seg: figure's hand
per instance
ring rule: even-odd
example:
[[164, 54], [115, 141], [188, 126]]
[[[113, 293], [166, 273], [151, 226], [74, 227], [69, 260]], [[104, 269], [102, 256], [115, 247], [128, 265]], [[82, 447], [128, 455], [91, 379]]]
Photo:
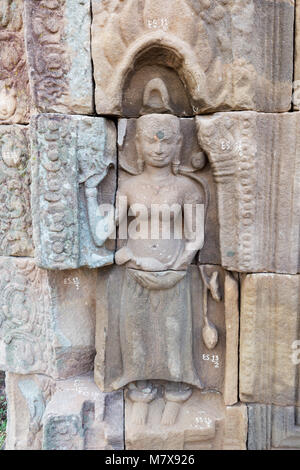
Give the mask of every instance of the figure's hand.
[[196, 253], [189, 250], [187, 251], [185, 250], [182, 254], [176, 261], [172, 267], [172, 269], [177, 270], [186, 270], [188, 266], [192, 261]]
[[109, 167], [105, 167], [107, 168], [104, 168], [102, 173], [100, 174], [96, 174], [88, 178], [88, 179], [85, 184], [86, 188], [96, 188], [99, 184], [106, 176], [108, 172]]
[[117, 265], [122, 265], [126, 263], [132, 259], [133, 257], [133, 255], [130, 249], [126, 247], [122, 247], [122, 248], [118, 250], [115, 254], [115, 261]]
[[153, 258], [147, 257], [143, 258], [135, 258], [134, 261], [139, 268], [146, 271], [164, 271], [168, 268], [167, 267], [166, 265]]

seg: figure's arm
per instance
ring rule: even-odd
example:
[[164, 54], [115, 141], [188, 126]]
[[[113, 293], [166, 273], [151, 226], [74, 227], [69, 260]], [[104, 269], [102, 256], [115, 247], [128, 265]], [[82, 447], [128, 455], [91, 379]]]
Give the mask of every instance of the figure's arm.
[[[85, 191], [87, 206], [88, 217], [91, 234], [94, 242], [96, 246], [101, 247], [113, 231], [114, 227], [112, 223], [114, 219], [114, 210], [112, 207], [107, 211], [105, 215], [102, 212], [99, 207], [98, 202], [98, 186], [103, 179], [104, 179], [108, 172], [109, 166], [100, 174], [94, 175], [87, 179], [84, 185], [85, 187]], [[106, 209], [109, 209], [108, 204]]]
[[204, 246], [204, 220], [205, 216], [204, 199], [201, 193], [198, 185], [193, 182], [190, 182], [184, 196], [184, 232], [185, 244], [184, 249], [180, 256], [175, 263], [174, 269], [186, 269], [188, 265], [192, 262], [196, 254]]
[[[119, 226], [119, 237], [122, 239], [127, 238], [127, 224], [128, 202], [127, 193], [125, 185], [121, 185], [117, 192], [116, 203], [116, 225]], [[133, 259], [133, 255], [131, 251], [127, 246], [124, 246], [115, 252], [115, 261], [117, 265], [122, 265]]]

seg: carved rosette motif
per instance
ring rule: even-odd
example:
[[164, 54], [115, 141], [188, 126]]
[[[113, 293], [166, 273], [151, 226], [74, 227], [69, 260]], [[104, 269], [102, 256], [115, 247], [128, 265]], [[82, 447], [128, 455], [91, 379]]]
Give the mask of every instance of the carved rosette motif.
[[[113, 252], [103, 246], [109, 233], [104, 234], [102, 241], [97, 240], [95, 234], [98, 224], [104, 218], [97, 215], [98, 206], [97, 201], [97, 187], [101, 181], [104, 195], [99, 196], [99, 203], [106, 203], [113, 204], [116, 190], [115, 171], [108, 175], [109, 169], [115, 167], [116, 152], [115, 145], [115, 131], [113, 124], [102, 118], [94, 118], [54, 114], [52, 115], [38, 115], [31, 120], [32, 150], [33, 156], [32, 163], [33, 169], [32, 196], [33, 232], [36, 249], [36, 259], [39, 266], [48, 269], [74, 269], [81, 266], [99, 267], [113, 262]], [[96, 192], [95, 198], [88, 198], [84, 191], [85, 186], [93, 177], [96, 182], [91, 190]]]
[[33, 142], [33, 169], [32, 202], [34, 226], [34, 233], [37, 263], [41, 266], [56, 269], [76, 268], [79, 254], [78, 231], [77, 173], [77, 166], [76, 155], [74, 151], [74, 141], [76, 141], [76, 134], [72, 128], [70, 118], [48, 118], [39, 115], [34, 121], [36, 127], [32, 130]]
[[47, 280], [47, 272], [37, 268], [33, 260], [14, 260], [7, 258], [3, 258], [0, 265], [1, 283], [0, 337], [2, 341], [1, 362], [4, 358], [4, 370], [8, 369], [16, 373], [24, 374], [33, 372], [51, 375], [54, 371], [54, 346], [53, 329], [51, 317], [51, 298]]

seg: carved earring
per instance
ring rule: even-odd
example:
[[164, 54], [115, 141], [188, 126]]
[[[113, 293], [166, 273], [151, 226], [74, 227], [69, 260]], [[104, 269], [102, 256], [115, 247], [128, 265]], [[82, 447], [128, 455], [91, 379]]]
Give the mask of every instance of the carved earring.
[[177, 175], [179, 170], [180, 162], [180, 161], [176, 159], [177, 160], [172, 161], [172, 171], [174, 175]]
[[143, 173], [144, 169], [144, 160], [140, 158], [138, 158], [137, 161], [137, 165], [139, 174]]

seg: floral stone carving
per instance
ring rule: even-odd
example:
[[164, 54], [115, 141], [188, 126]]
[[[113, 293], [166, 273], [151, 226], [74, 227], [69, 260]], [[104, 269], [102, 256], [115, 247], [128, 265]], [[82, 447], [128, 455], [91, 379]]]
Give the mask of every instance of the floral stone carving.
[[28, 57], [31, 91], [35, 108], [40, 112], [51, 112], [85, 114], [91, 114], [93, 110], [92, 66], [90, 52], [90, 0], [25, 0], [25, 32], [27, 53]]
[[30, 199], [30, 190], [31, 180], [29, 151], [28, 132], [25, 126], [10, 125], [12, 126], [0, 126], [0, 235], [0, 255], [23, 256], [33, 256], [32, 227], [32, 223]]
[[96, 280], [94, 271], [63, 271], [54, 273], [39, 269], [31, 258], [15, 258], [1, 257], [0, 262], [1, 285], [0, 306], [0, 369], [19, 374], [42, 373], [55, 378], [63, 378], [89, 371], [92, 367], [94, 356], [94, 328], [95, 318], [93, 292]]
[[103, 118], [57, 115], [39, 115], [32, 119], [31, 127], [33, 162], [32, 206], [33, 210], [33, 232], [35, 241], [37, 262], [40, 267], [51, 269], [68, 269], [83, 266], [98, 267], [112, 263], [114, 254], [111, 249], [106, 248], [105, 243], [110, 233], [105, 230], [105, 220], [98, 210], [98, 203], [113, 204], [116, 190], [116, 166], [115, 129], [113, 123]]

